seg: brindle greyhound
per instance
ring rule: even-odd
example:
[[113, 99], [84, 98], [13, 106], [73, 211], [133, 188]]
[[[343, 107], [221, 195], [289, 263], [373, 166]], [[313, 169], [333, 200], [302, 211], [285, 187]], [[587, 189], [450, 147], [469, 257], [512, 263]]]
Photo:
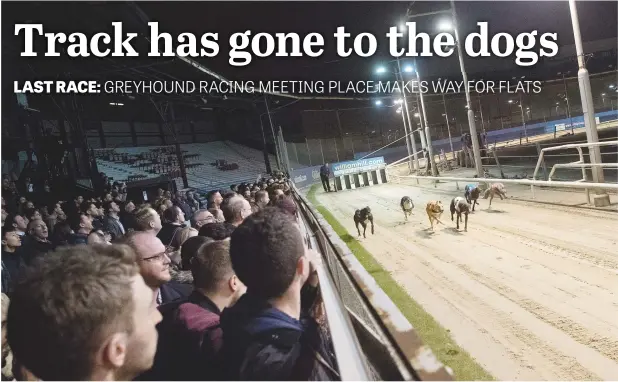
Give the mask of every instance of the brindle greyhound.
[[410, 197], [406, 196], [403, 196], [401, 200], [400, 205], [404, 213], [405, 220], [407, 221], [408, 219], [408, 215], [412, 215], [412, 211], [414, 207], [414, 205]]
[[478, 200], [480, 196], [481, 190], [478, 186], [473, 184], [470, 184], [465, 186], [465, 192], [464, 196], [467, 202], [467, 203], [472, 205], [472, 211], [474, 211], [475, 205], [479, 205]]
[[459, 224], [462, 219], [462, 214], [466, 215], [465, 216], [465, 226], [464, 231], [468, 232], [467, 231], [468, 215], [470, 211], [470, 204], [462, 197], [456, 197], [452, 199], [450, 206], [451, 216], [452, 222], [455, 212], [457, 216], [456, 226], [459, 231]]
[[373, 218], [370, 207], [366, 207], [355, 211], [354, 218], [355, 225], [357, 229], [359, 237], [361, 234], [359, 228], [359, 223], [363, 228], [363, 237], [366, 238], [366, 234], [365, 236], [367, 225], [367, 221], [369, 221], [371, 225], [371, 233], [374, 234], [374, 225]]
[[484, 195], [484, 199], [490, 198], [489, 208], [491, 207], [491, 203], [495, 195], [499, 196], [502, 201], [506, 196], [506, 189], [502, 183], [494, 183], [485, 191]]

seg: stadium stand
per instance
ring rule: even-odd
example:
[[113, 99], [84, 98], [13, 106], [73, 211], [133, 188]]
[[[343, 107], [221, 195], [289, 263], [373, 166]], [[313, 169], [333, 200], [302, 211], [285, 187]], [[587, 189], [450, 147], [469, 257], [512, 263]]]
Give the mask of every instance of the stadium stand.
[[[228, 141], [216, 141], [218, 142], [181, 144], [181, 149], [184, 157], [189, 187], [204, 192], [212, 189], [225, 188], [229, 185], [255, 181], [258, 174], [266, 174], [262, 151], [257, 150]], [[175, 178], [179, 190], [183, 188], [174, 146], [147, 146], [145, 147], [126, 147], [111, 149], [98, 149], [94, 150], [98, 168], [108, 176], [116, 181], [123, 181], [128, 182], [165, 175]], [[276, 162], [275, 156], [270, 155], [271, 164]]]

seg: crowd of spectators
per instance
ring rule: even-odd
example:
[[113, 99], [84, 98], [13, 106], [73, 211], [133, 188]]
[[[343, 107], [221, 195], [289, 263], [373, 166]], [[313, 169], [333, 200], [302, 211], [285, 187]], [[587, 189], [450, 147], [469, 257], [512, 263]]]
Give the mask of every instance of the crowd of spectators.
[[13, 190], [9, 194], [10, 183], [3, 181], [2, 222], [2, 378], [22, 380], [339, 380], [337, 364], [325, 323], [316, 269], [319, 256], [307, 248], [298, 225], [297, 208], [287, 179], [280, 173], [252, 184], [243, 184], [209, 193], [206, 204], [193, 192], [159, 190], [152, 203], [138, 203], [127, 199], [122, 185], [105, 187], [100, 197], [77, 196], [44, 204], [33, 203], [26, 194]]

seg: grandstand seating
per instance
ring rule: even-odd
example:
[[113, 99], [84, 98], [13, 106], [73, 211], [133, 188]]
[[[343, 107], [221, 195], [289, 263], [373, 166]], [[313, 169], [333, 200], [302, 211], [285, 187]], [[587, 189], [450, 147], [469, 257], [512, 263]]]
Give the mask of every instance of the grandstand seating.
[[[259, 174], [265, 174], [266, 170], [262, 151], [250, 148], [228, 141], [216, 141], [218, 142], [182, 144], [181, 149], [184, 155], [189, 187], [205, 192], [218, 188], [226, 188], [232, 184], [255, 181]], [[182, 180], [174, 152], [174, 146], [146, 146], [144, 147], [126, 147], [111, 149], [100, 149], [94, 150], [99, 170], [115, 180], [130, 182], [136, 180], [152, 178], [166, 174], [174, 178], [179, 189], [183, 188]], [[214, 163], [224, 159], [228, 165], [237, 164], [237, 169], [228, 169], [224, 171], [217, 168]], [[271, 163], [276, 164], [275, 156], [270, 155]]]

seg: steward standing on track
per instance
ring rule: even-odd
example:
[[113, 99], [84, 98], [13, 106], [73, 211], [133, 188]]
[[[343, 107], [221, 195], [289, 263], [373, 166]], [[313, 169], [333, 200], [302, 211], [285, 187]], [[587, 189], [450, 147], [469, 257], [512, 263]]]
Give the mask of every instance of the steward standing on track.
[[326, 192], [330, 192], [331, 190], [329, 181], [330, 173], [329, 165], [330, 164], [326, 163], [320, 168], [320, 176], [325, 193]]

